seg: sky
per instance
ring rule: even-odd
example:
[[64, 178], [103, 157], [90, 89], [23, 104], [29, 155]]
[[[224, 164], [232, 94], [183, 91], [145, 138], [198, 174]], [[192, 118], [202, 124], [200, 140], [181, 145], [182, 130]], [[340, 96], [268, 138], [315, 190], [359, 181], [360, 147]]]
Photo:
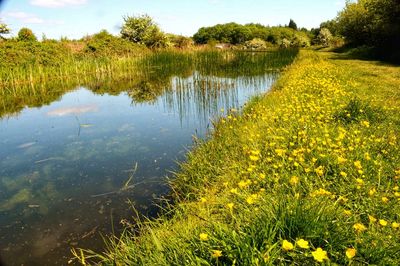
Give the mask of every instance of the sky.
[[241, 24], [250, 23], [259, 23], [272, 26], [288, 24], [289, 20], [293, 19], [299, 27], [313, 28], [318, 27], [321, 22], [334, 18], [345, 5], [345, 0], [251, 0], [0, 0], [0, 21], [7, 24], [12, 31], [12, 35], [16, 35], [20, 28], [25, 27], [32, 29], [36, 36], [40, 38], [44, 35], [48, 38], [58, 39], [64, 37], [75, 39], [98, 32], [103, 29], [117, 35], [123, 22], [123, 17], [129, 15], [136, 15], [149, 14], [164, 32], [192, 36], [201, 27], [214, 25], [220, 23], [236, 22]]

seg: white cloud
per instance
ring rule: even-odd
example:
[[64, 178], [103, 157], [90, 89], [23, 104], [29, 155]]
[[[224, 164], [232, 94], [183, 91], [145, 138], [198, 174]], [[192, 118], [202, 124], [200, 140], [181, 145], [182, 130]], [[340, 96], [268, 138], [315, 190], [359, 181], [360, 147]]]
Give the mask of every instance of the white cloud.
[[86, 0], [31, 0], [30, 3], [31, 5], [43, 7], [52, 8], [56, 8], [73, 5], [82, 5], [86, 3], [88, 1]]
[[42, 19], [33, 14], [26, 13], [24, 12], [18, 11], [16, 12], [9, 12], [5, 14], [5, 16], [10, 18], [14, 18], [21, 21], [25, 23], [32, 24], [43, 24], [45, 21]]
[[55, 25], [59, 25], [64, 23], [63, 21], [57, 20], [45, 20], [39, 17], [34, 14], [32, 14], [20, 11], [15, 11], [17, 12], [9, 12], [4, 14], [6, 18], [11, 18], [16, 19], [24, 23], [29, 24], [40, 24]]

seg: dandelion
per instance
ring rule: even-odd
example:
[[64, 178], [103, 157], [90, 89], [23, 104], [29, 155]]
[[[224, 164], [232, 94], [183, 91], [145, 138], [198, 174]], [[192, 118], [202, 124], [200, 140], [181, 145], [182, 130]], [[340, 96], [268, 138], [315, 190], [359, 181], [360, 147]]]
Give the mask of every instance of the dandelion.
[[218, 258], [222, 256], [222, 251], [220, 250], [213, 250], [212, 257], [214, 258]]
[[312, 255], [314, 259], [315, 260], [319, 262], [323, 262], [323, 261], [328, 259], [327, 252], [323, 250], [323, 249], [319, 247], [315, 251], [311, 252]]
[[206, 241], [210, 238], [208, 238], [208, 234], [204, 233], [200, 233], [199, 237], [201, 241]]
[[347, 216], [349, 216], [353, 213], [349, 210], [344, 210], [344, 212], [343, 213]]
[[388, 222], [386, 220], [382, 219], [380, 219], [379, 222], [380, 225], [384, 227], [388, 225]]
[[394, 221], [391, 225], [393, 229], [396, 229], [400, 227], [400, 223], [395, 222]]
[[361, 122], [362, 125], [368, 128], [369, 126], [370, 128], [370, 123], [369, 122], [364, 120], [364, 121]]
[[345, 162], [348, 160], [344, 158], [339, 156], [338, 159], [338, 163], [341, 164], [345, 163]]
[[283, 240], [282, 245], [282, 249], [286, 251], [289, 251], [294, 249], [294, 245], [290, 242], [286, 240]]
[[258, 161], [259, 159], [259, 157], [254, 155], [250, 155], [249, 157], [251, 161]]
[[258, 195], [257, 194], [254, 194], [250, 195], [250, 196], [246, 198], [246, 202], [249, 204], [254, 204], [256, 199], [257, 199]]
[[353, 229], [355, 229], [357, 233], [363, 232], [364, 231], [368, 229], [361, 223], [357, 223], [353, 225]]
[[372, 223], [374, 223], [378, 220], [376, 218], [370, 215], [368, 215], [369, 221]]
[[372, 196], [375, 194], [377, 193], [375, 192], [377, 192], [375, 188], [369, 190], [369, 195]]
[[227, 206], [230, 210], [232, 210], [234, 206], [234, 203], [228, 203]]
[[328, 196], [332, 195], [332, 193], [322, 188], [319, 189], [311, 193], [312, 198], [313, 197], [320, 196]]
[[364, 180], [360, 178], [357, 178], [356, 180], [357, 184], [362, 185], [364, 184]]
[[354, 164], [355, 167], [360, 170], [361, 168], [362, 170], [362, 166], [360, 161], [355, 161]]
[[343, 177], [347, 177], [347, 173], [342, 171], [341, 170], [340, 175]]
[[242, 179], [238, 184], [239, 188], [244, 188], [248, 187], [249, 183], [249, 180], [243, 181]]
[[233, 188], [229, 191], [233, 194], [239, 194], [239, 193], [237, 188]]
[[387, 197], [383, 196], [381, 199], [383, 203], [387, 203], [389, 200]]
[[315, 169], [315, 171], [318, 176], [322, 176], [324, 174], [324, 170], [323, 166], [319, 166], [319, 167]]
[[285, 154], [285, 150], [283, 149], [275, 149], [275, 153], [276, 151], [277, 155], [282, 156]]
[[292, 176], [289, 182], [291, 185], [297, 185], [299, 182], [299, 177], [295, 176]]
[[300, 239], [296, 241], [296, 245], [300, 247], [300, 248], [307, 249], [309, 248], [309, 244], [308, 241], [307, 241], [303, 239]]
[[355, 250], [357, 249], [351, 248], [347, 248], [345, 252], [347, 258], [350, 259], [351, 259], [356, 256], [357, 251]]

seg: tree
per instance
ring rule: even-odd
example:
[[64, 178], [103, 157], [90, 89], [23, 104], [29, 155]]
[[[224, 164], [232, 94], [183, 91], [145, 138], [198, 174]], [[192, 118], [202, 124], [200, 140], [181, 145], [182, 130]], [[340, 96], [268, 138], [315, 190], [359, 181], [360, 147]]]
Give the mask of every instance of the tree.
[[328, 47], [329, 46], [331, 41], [333, 37], [329, 29], [325, 28], [321, 28], [319, 34], [317, 36], [317, 43], [323, 45], [324, 47]]
[[297, 25], [291, 18], [288, 26], [288, 27], [293, 29], [296, 30], [297, 30]]
[[1, 35], [5, 34], [9, 34], [10, 33], [10, 29], [8, 28], [6, 24], [2, 23], [0, 23], [0, 39], [4, 39], [5, 38]]
[[339, 33], [343, 35], [346, 39], [346, 41], [354, 45], [367, 45], [381, 48], [383, 50], [388, 48], [393, 51], [397, 50], [400, 40], [400, 7], [399, 0], [360, 0], [357, 2], [347, 2], [346, 6], [339, 14], [337, 20], [338, 21], [337, 25]]
[[338, 28], [337, 21], [334, 19], [320, 23], [320, 29], [325, 28], [326, 28], [330, 31], [332, 35], [337, 36], [338, 34]]
[[128, 16], [124, 17], [124, 24], [122, 27], [121, 32], [122, 38], [126, 39], [135, 43], [143, 44], [149, 47], [162, 47], [167, 45], [167, 39], [164, 34], [150, 16], [143, 14], [145, 15], [133, 16]]
[[18, 35], [17, 39], [20, 41], [37, 41], [37, 39], [35, 35], [33, 33], [29, 28], [21, 28], [19, 32], [18, 31]]

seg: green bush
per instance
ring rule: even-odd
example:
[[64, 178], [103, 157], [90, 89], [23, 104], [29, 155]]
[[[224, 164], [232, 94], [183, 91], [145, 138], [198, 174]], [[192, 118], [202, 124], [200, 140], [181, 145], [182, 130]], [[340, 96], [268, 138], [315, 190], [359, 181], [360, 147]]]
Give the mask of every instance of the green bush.
[[29, 28], [21, 28], [19, 32], [18, 31], [18, 35], [17, 39], [20, 41], [37, 41], [37, 39], [35, 35], [33, 33]]

